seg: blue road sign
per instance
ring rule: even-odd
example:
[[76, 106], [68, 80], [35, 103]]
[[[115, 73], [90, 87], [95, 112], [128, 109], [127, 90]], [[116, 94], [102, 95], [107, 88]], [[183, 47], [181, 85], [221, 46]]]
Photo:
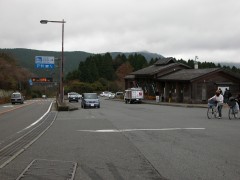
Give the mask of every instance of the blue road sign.
[[54, 57], [50, 56], [36, 56], [35, 59], [35, 68], [46, 69], [54, 69]]
[[36, 64], [35, 62], [35, 68], [44, 69], [54, 69], [54, 64]]
[[33, 84], [32, 79], [29, 79], [29, 85], [32, 86]]

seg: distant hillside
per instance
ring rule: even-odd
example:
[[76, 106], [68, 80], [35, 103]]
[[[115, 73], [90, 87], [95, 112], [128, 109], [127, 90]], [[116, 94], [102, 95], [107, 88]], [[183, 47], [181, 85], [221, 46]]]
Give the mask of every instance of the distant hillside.
[[[15, 58], [20, 67], [21, 66], [26, 68], [32, 72], [38, 75], [44, 74], [46, 71], [41, 70], [37, 69], [34, 68], [35, 62], [35, 56], [53, 56], [56, 58], [60, 58], [61, 56], [61, 52], [51, 51], [46, 51], [27, 49], [17, 48], [15, 49], [0, 49], [0, 52], [5, 52]], [[81, 51], [74, 51], [70, 52], [66, 51], [65, 53], [64, 51], [64, 74], [68, 74], [67, 73], [77, 69], [81, 61], [85, 61], [87, 57], [88, 57], [94, 53], [90, 53]], [[145, 60], [150, 61], [153, 57], [153, 59], [158, 58], [162, 58], [163, 56], [158, 54], [147, 52], [125, 52], [127, 53], [119, 52], [110, 52], [111, 55], [113, 59], [119, 54], [124, 54], [128, 57], [129, 55], [137, 53], [142, 55], [147, 59]], [[52, 73], [54, 72], [49, 72]]]
[[219, 63], [223, 66], [227, 66], [231, 67], [235, 66], [236, 68], [240, 68], [240, 63], [234, 63], [224, 62]]
[[152, 53], [145, 51], [141, 51], [139, 52], [112, 52], [110, 53], [113, 59], [118, 55], [120, 54], [124, 54], [127, 58], [129, 55], [132, 55], [136, 53], [139, 54], [143, 55], [147, 61], [151, 61], [149, 60], [154, 59], [164, 58], [165, 57], [156, 53]]
[[[0, 53], [0, 67], [1, 71], [0, 76], [0, 89], [5, 90], [19, 90], [26, 89], [27, 87], [29, 78], [32, 76], [31, 72], [24, 68], [18, 66], [14, 58], [11, 57], [4, 53]], [[1, 100], [1, 96], [0, 98]]]
[[[34, 69], [35, 61], [35, 56], [53, 56], [56, 58], [60, 58], [61, 56], [61, 52], [48, 51], [44, 51], [27, 49], [20, 49], [16, 48], [18, 49], [0, 49], [0, 52], [5, 52], [15, 58], [17, 62], [19, 65], [28, 69], [32, 72], [35, 73], [39, 70]], [[79, 51], [75, 52], [64, 52], [64, 69], [65, 73], [69, 72], [77, 68], [80, 62], [81, 61], [85, 61], [85, 59], [91, 54], [84, 52]]]

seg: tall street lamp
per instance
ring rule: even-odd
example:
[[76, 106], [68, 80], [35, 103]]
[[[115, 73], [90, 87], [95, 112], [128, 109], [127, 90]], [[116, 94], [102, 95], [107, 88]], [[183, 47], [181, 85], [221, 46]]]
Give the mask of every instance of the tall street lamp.
[[55, 23], [62, 23], [62, 52], [61, 56], [60, 71], [60, 101], [62, 104], [63, 100], [63, 96], [64, 98], [63, 93], [63, 70], [64, 54], [64, 23], [66, 23], [66, 21], [64, 21], [64, 19], [61, 21], [57, 21], [41, 20], [40, 23], [43, 24], [47, 24], [48, 22]]

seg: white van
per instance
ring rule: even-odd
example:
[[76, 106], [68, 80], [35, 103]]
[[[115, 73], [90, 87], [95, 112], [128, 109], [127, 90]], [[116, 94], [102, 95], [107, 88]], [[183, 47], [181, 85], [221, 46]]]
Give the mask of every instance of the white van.
[[18, 103], [23, 104], [24, 103], [24, 99], [23, 95], [19, 92], [14, 92], [13, 94], [12, 92], [11, 99], [11, 103], [13, 104]]

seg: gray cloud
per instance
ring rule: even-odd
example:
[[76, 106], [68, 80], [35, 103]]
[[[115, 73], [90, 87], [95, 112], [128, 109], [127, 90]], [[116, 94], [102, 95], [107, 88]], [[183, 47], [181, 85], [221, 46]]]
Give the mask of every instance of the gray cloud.
[[32, 49], [61, 51], [61, 24], [50, 23], [46, 25], [39, 24], [41, 19], [56, 20], [66, 19], [65, 30], [65, 50], [70, 51], [84, 51], [96, 53], [119, 51], [140, 51], [145, 50], [167, 56], [186, 59], [193, 59], [197, 54], [200, 61], [231, 61], [240, 62], [238, 55], [240, 48], [240, 28], [239, 24], [240, 10], [240, 2], [233, 0], [224, 1], [210, 0], [129, 0], [53, 0], [9, 0], [0, 2], [1, 10], [0, 15], [1, 27], [0, 40], [1, 38], [0, 48], [28, 48]]

